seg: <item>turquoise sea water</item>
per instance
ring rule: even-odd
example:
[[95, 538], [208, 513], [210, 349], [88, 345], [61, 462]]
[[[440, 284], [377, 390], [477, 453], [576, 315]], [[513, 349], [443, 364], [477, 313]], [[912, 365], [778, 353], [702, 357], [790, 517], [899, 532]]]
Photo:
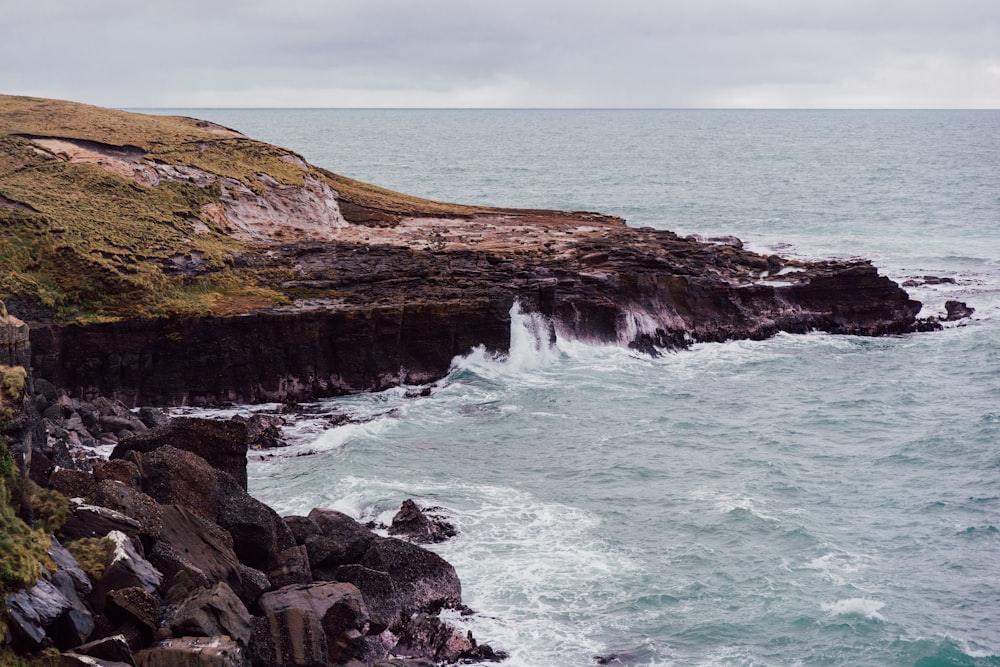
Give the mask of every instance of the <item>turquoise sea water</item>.
[[328, 505], [363, 519], [388, 520], [405, 497], [445, 508], [462, 534], [435, 548], [458, 568], [467, 603], [481, 613], [455, 622], [511, 655], [509, 666], [591, 666], [599, 654], [629, 665], [1000, 665], [1000, 112], [815, 111], [623, 111], [183, 110], [291, 148], [332, 171], [434, 199], [513, 206], [595, 210], [684, 234], [736, 234], [753, 249], [806, 258], [865, 256], [898, 282], [930, 275], [956, 280], [910, 290], [932, 315], [953, 297], [977, 308], [974, 319], [937, 333], [875, 339], [818, 334], [706, 345], [652, 359], [618, 348], [589, 346], [562, 338], [552, 347], [537, 340], [532, 316], [515, 312], [511, 355], [498, 359], [470, 350], [428, 398], [406, 398], [404, 389], [340, 399], [316, 407], [344, 410], [370, 421], [332, 428], [320, 416], [288, 427], [292, 448], [250, 466], [251, 491], [285, 515]]

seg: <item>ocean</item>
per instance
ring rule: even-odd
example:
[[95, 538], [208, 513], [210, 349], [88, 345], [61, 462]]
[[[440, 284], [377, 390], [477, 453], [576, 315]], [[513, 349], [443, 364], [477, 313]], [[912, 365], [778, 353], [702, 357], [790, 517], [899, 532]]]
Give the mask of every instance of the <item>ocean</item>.
[[[317, 166], [386, 187], [434, 199], [505, 206], [598, 211], [682, 234], [735, 235], [752, 250], [800, 258], [867, 257], [925, 304], [923, 316], [942, 313], [945, 300], [965, 300], [977, 313], [938, 332], [876, 339], [814, 334], [700, 345], [653, 359], [625, 349], [539, 339], [535, 315], [513, 312], [511, 354], [496, 358], [479, 349], [455, 359], [452, 370], [427, 397], [407, 398], [407, 388], [324, 401], [284, 429], [291, 446], [250, 462], [250, 491], [282, 514], [303, 514], [315, 506], [334, 507], [359, 519], [388, 522], [404, 498], [442, 508], [461, 534], [433, 548], [457, 567], [467, 604], [479, 614], [452, 620], [510, 656], [509, 667], [573, 667], [598, 664], [645, 666], [1000, 665], [1000, 111], [415, 110], [168, 110], [205, 118], [297, 151]], [[335, 426], [331, 415], [347, 412], [361, 422]]]

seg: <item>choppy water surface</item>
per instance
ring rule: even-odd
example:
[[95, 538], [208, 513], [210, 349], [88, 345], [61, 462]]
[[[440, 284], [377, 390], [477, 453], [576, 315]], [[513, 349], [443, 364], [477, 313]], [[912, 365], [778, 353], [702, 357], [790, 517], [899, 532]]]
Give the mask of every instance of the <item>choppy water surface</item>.
[[427, 398], [406, 398], [404, 389], [334, 400], [328, 405], [371, 421], [332, 428], [319, 420], [297, 424], [286, 433], [295, 444], [277, 458], [251, 463], [251, 491], [285, 515], [330, 506], [362, 519], [389, 519], [404, 497], [446, 508], [462, 535], [435, 548], [459, 569], [467, 603], [481, 614], [456, 621], [511, 655], [510, 666], [580, 666], [613, 653], [630, 665], [1000, 665], [1000, 112], [502, 111], [187, 111], [299, 151], [310, 161], [338, 172], [431, 198], [504, 205], [598, 210], [682, 233], [735, 234], [758, 250], [807, 257], [866, 255], [897, 281], [932, 274], [956, 282], [913, 289], [931, 314], [956, 297], [978, 308], [975, 320], [939, 333], [878, 339], [813, 335], [705, 345], [652, 360], [620, 348], [587, 346], [561, 338], [553, 348], [533, 338], [531, 317], [514, 313], [514, 350], [499, 360], [471, 350]]

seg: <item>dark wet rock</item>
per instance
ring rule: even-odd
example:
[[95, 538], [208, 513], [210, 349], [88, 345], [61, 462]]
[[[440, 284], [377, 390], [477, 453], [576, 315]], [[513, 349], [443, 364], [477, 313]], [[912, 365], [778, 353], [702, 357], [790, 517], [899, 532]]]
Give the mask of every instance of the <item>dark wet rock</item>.
[[[121, 664], [134, 666], [133, 654], [123, 634], [101, 638], [82, 645], [77, 646], [72, 649], [72, 654], [76, 656], [84, 656], [102, 661], [100, 664], [107, 665]], [[88, 665], [95, 664], [85, 661], [70, 664]], [[64, 659], [67, 654], [63, 653]]]
[[136, 416], [128, 413], [126, 416], [99, 416], [99, 425], [104, 432], [118, 433], [124, 431], [128, 431], [132, 433], [140, 433], [148, 431], [148, 427]]
[[373, 667], [437, 667], [437, 663], [421, 658], [387, 658], [375, 662]]
[[338, 665], [356, 659], [365, 664], [368, 648], [365, 638], [369, 631], [367, 610], [360, 592], [354, 585], [343, 583], [325, 582], [286, 587], [264, 594], [259, 602], [267, 624], [256, 624], [251, 644], [254, 665]]
[[109, 479], [98, 483], [93, 494], [89, 499], [92, 504], [114, 510], [138, 522], [140, 526], [140, 534], [145, 542], [151, 542], [159, 536], [161, 524], [161, 513], [162, 507], [146, 494], [119, 481]]
[[385, 572], [370, 569], [360, 565], [343, 565], [336, 569], [335, 576], [337, 581], [353, 584], [359, 589], [368, 608], [372, 633], [376, 634], [399, 623], [402, 619], [402, 610], [397, 589], [391, 577]]
[[273, 584], [267, 574], [262, 571], [256, 569], [240, 563], [237, 568], [241, 584], [241, 590], [238, 595], [247, 608], [253, 609], [260, 596], [265, 592], [280, 587]]
[[165, 426], [169, 423], [170, 418], [162, 409], [144, 406], [140, 408], [137, 414], [140, 421], [149, 429]]
[[247, 424], [237, 420], [217, 420], [188, 417], [178, 417], [171, 420], [168, 424], [137, 435], [117, 445], [111, 455], [111, 459], [122, 458], [129, 451], [148, 453], [167, 445], [202, 456], [213, 468], [230, 473], [245, 490], [247, 481], [246, 470], [246, 455], [248, 447]]
[[304, 545], [307, 539], [312, 536], [320, 533], [319, 526], [310, 518], [303, 516], [292, 515], [283, 517], [283, 520], [289, 528], [293, 535], [297, 545]]
[[370, 569], [385, 572], [392, 578], [398, 593], [397, 598], [402, 609], [409, 613], [461, 602], [461, 584], [453, 566], [436, 554], [413, 544], [393, 538], [375, 538], [359, 563]]
[[239, 572], [239, 561], [232, 548], [232, 539], [229, 533], [182, 506], [173, 505], [161, 508], [161, 522], [159, 536], [150, 553], [150, 560], [164, 573], [164, 590], [169, 592], [172, 587], [179, 584], [186, 590], [193, 585], [208, 588], [221, 581], [225, 582], [238, 594], [242, 593], [242, 584]]
[[55, 469], [49, 477], [47, 487], [57, 491], [70, 498], [82, 498], [92, 493], [96, 485], [93, 475], [85, 471], [64, 469]]
[[444, 622], [436, 616], [418, 612], [403, 623], [392, 629], [398, 637], [398, 643], [393, 650], [397, 654], [440, 662], [456, 662], [470, 654], [476, 647], [470, 635], [464, 634]]
[[103, 460], [95, 462], [93, 466], [93, 477], [98, 483], [107, 480], [116, 480], [132, 488], [142, 490], [142, 479], [138, 467], [134, 461], [123, 459], [114, 459], [112, 460]]
[[280, 428], [285, 424], [285, 419], [277, 415], [253, 414], [248, 418], [236, 416], [232, 419], [242, 421], [247, 425], [248, 441], [250, 449], [267, 449], [284, 447], [288, 444], [283, 440]]
[[246, 667], [248, 662], [243, 650], [235, 640], [225, 636], [216, 636], [212, 637], [185, 637], [168, 639], [156, 643], [152, 646], [135, 654], [136, 667]]
[[390, 535], [403, 537], [411, 541], [421, 543], [434, 543], [444, 541], [456, 535], [458, 531], [453, 525], [440, 516], [430, 515], [416, 504], [412, 499], [408, 499], [403, 502], [400, 510], [393, 518], [388, 531]]
[[295, 584], [306, 584], [311, 582], [313, 578], [309, 563], [308, 554], [305, 545], [297, 545], [283, 550], [277, 553], [274, 564], [268, 573], [268, 577], [271, 583], [275, 588], [279, 588]]
[[115, 627], [117, 633], [122, 634], [130, 648], [135, 651], [149, 644], [159, 625], [160, 612], [159, 599], [143, 588], [133, 587], [114, 590], [108, 593], [105, 606], [105, 614]]
[[976, 312], [974, 308], [967, 306], [966, 303], [954, 300], [948, 300], [945, 304], [947, 315], [944, 321], [956, 321], [962, 319], [971, 317]]
[[216, 474], [217, 504], [217, 523], [232, 535], [234, 550], [242, 563], [263, 571], [268, 571], [275, 561], [277, 553], [295, 545], [295, 538], [284, 521], [270, 507], [250, 496], [240, 484], [228, 474], [220, 471]]
[[105, 568], [100, 580], [96, 582], [91, 597], [95, 611], [103, 611], [107, 594], [112, 591], [127, 588], [139, 588], [151, 593], [157, 592], [163, 580], [163, 574], [138, 551], [128, 536], [118, 531], [111, 531], [106, 536], [115, 544], [109, 564]]
[[157, 502], [164, 505], [175, 504], [181, 505], [210, 521], [214, 521], [218, 513], [218, 499], [219, 491], [216, 479], [216, 470], [201, 457], [189, 451], [182, 450], [169, 445], [165, 445], [139, 456], [142, 490]]
[[102, 537], [113, 531], [119, 531], [130, 537], [138, 536], [142, 527], [140, 522], [118, 511], [96, 505], [80, 503], [74, 503], [71, 508], [66, 522], [60, 531], [65, 540], [74, 540], [87, 537]]
[[67, 550], [53, 537], [47, 553], [56, 565], [59, 571], [66, 573], [70, 578], [77, 593], [82, 596], [88, 595], [92, 590], [92, 584], [89, 578], [71, 553]]
[[219, 635], [229, 636], [244, 647], [248, 645], [251, 632], [251, 616], [245, 605], [226, 583], [220, 582], [210, 589], [201, 589], [181, 603], [168, 624], [174, 636], [188, 636], [209, 637]]
[[48, 631], [72, 608], [72, 604], [60, 590], [49, 581], [42, 579], [30, 588], [20, 590], [8, 596], [5, 602], [7, 613], [7, 622], [17, 649], [35, 650], [52, 646], [53, 642]]
[[313, 576], [317, 579], [332, 580], [337, 567], [347, 564], [359, 563], [376, 537], [368, 528], [341, 512], [327, 509], [313, 509], [308, 516], [320, 529], [320, 533], [308, 538], [305, 543]]

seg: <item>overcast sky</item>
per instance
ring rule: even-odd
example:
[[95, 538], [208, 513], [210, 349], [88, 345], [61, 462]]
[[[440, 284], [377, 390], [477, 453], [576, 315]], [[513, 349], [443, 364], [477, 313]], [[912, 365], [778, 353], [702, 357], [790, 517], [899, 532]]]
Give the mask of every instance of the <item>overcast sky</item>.
[[1000, 0], [134, 0], [0, 0], [0, 92], [61, 98], [117, 107], [776, 107], [833, 108], [1000, 108]]

